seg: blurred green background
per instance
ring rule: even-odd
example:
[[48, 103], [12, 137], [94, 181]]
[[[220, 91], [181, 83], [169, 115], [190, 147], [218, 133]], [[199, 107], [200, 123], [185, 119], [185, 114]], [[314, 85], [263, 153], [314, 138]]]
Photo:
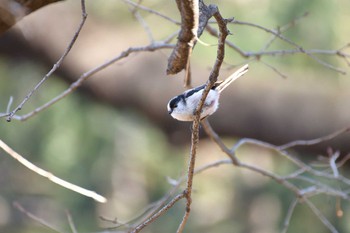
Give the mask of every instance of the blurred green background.
[[[167, 115], [165, 107], [172, 94], [182, 89], [182, 75], [172, 79], [165, 78], [166, 63], [170, 50], [148, 53], [125, 59], [88, 81], [88, 85], [78, 90], [43, 112], [24, 122], [13, 120], [10, 124], [3, 118], [0, 122], [0, 139], [33, 163], [63, 179], [103, 195], [109, 200], [106, 204], [99, 204], [90, 199], [60, 187], [28, 170], [0, 150], [0, 233], [29, 233], [54, 232], [30, 219], [13, 207], [12, 202], [21, 203], [27, 210], [64, 232], [70, 232], [66, 212], [69, 211], [79, 232], [112, 232], [120, 229], [108, 229], [115, 225], [100, 218], [116, 219], [123, 224], [137, 216], [151, 203], [163, 197], [172, 188], [166, 177], [176, 179], [185, 173], [189, 150], [190, 123], [175, 123], [171, 118], [160, 124], [161, 116]], [[293, 194], [280, 185], [260, 175], [226, 165], [209, 170], [195, 177], [192, 212], [185, 232], [202, 232], [269, 233], [280, 232], [289, 206], [294, 199]], [[47, 72], [63, 51], [79, 22], [79, 1], [69, 0], [50, 5], [26, 17], [11, 30], [0, 36], [1, 43], [14, 46], [12, 50], [4, 46], [0, 48], [0, 112], [5, 112], [10, 96], [14, 97], [14, 105], [18, 104], [27, 93]], [[143, 46], [149, 43], [147, 34], [130, 12], [127, 5], [117, 0], [87, 0], [86, 5], [89, 16], [87, 24], [72, 51], [58, 72], [54, 74], [30, 100], [19, 113], [27, 113], [64, 91], [75, 78], [131, 46]], [[345, 0], [296, 0], [276, 1], [239, 0], [205, 2], [218, 5], [223, 16], [272, 28], [285, 25], [307, 12], [310, 14], [282, 35], [305, 48], [331, 50], [339, 49], [349, 42], [350, 2]], [[275, 67], [288, 76], [288, 93], [303, 86], [312, 97], [314, 86], [322, 86], [325, 90], [335, 94], [349, 87], [349, 75], [342, 75], [324, 67], [305, 55], [263, 57], [262, 61]], [[284, 175], [296, 168], [273, 152], [254, 146], [243, 146], [237, 155], [245, 161]], [[234, 35], [230, 40], [244, 50], [259, 51], [272, 35], [244, 25], [229, 25]], [[336, 199], [323, 195], [311, 199], [314, 203], [337, 228], [341, 232], [350, 232], [349, 205], [345, 202], [340, 202], [345, 215], [340, 218], [336, 217]], [[291, 220], [288, 233], [306, 232], [330, 232], [305, 205], [298, 205]], [[162, 217], [142, 232], [175, 232], [184, 212], [184, 201], [181, 201]], [[276, 89], [284, 79], [257, 61], [251, 66], [249, 85], [274, 85]], [[194, 76], [208, 72], [215, 59], [216, 48], [197, 45], [192, 59]], [[157, 41], [163, 39], [177, 30], [177, 26], [147, 12], [140, 11]], [[205, 137], [200, 141], [197, 161], [199, 166], [227, 157]], [[180, 21], [175, 2], [152, 0], [141, 2], [146, 6]], [[126, 91], [137, 96], [145, 102], [129, 105], [129, 99], [106, 98], [112, 91], [118, 92]], [[227, 49], [224, 68], [247, 60], [231, 49]], [[319, 56], [332, 65], [346, 69], [346, 62], [333, 56]], [[225, 141], [229, 146], [245, 134], [225, 133]], [[282, 41], [276, 40], [270, 49], [285, 50], [294, 48]], [[121, 83], [103, 88], [93, 86], [117, 80], [122, 76]], [[201, 39], [207, 43], [215, 44], [217, 40], [205, 32]], [[163, 89], [161, 98], [152, 96], [153, 89]], [[23, 38], [21, 42], [26, 47], [16, 47], [17, 37]], [[163, 109], [154, 109], [154, 99], [158, 100]], [[153, 84], [138, 85], [138, 79], [147, 80]], [[205, 75], [202, 79], [194, 79], [194, 83], [203, 83], [207, 79]], [[296, 155], [307, 156], [309, 152], [295, 151]], [[155, 59], [163, 60], [155, 65], [148, 65]], [[185, 141], [179, 140], [177, 134], [185, 135]], [[170, 83], [161, 87], [157, 82]], [[340, 124], [334, 122], [335, 129]]]

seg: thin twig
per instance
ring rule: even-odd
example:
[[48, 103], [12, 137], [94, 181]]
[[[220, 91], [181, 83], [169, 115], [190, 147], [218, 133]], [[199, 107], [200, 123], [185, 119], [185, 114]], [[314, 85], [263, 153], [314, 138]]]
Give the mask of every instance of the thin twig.
[[307, 140], [298, 140], [287, 143], [283, 145], [277, 146], [278, 150], [284, 150], [289, 149], [296, 146], [308, 146], [318, 144], [322, 142], [330, 140], [336, 137], [349, 131], [350, 129], [350, 127], [346, 127], [329, 134], [325, 136], [320, 137], [315, 139]]
[[311, 184], [311, 186], [309, 186], [301, 190], [300, 189], [300, 194], [305, 197], [310, 197], [321, 194], [325, 194], [329, 196], [333, 196], [341, 198], [345, 200], [350, 200], [350, 195], [345, 192], [341, 190], [337, 190], [337, 189], [323, 183], [313, 178], [309, 178], [304, 176], [296, 176], [298, 177], [294, 177], [291, 179], [305, 181]]
[[138, 5], [136, 6], [131, 7], [130, 5], [130, 10], [131, 12], [144, 29], [147, 35], [150, 42], [151, 43], [153, 43], [155, 41], [151, 30], [149, 26], [138, 11], [138, 7], [136, 7], [140, 4], [136, 4]]
[[11, 120], [18, 111], [22, 109], [24, 105], [30, 98], [41, 86], [61, 65], [64, 60], [71, 50], [77, 39], [82, 29], [87, 18], [87, 15], [85, 5], [85, 0], [81, 0], [81, 8], [82, 16], [81, 21], [77, 29], [63, 54], [59, 59], [53, 66], [52, 68], [42, 79], [27, 95], [19, 105], [12, 111], [8, 114], [7, 121], [10, 122]]
[[48, 108], [54, 104], [67, 96], [77, 89], [85, 81], [92, 76], [97, 73], [118, 61], [128, 56], [133, 53], [148, 51], [153, 51], [161, 49], [169, 49], [174, 47], [174, 45], [162, 42], [156, 42], [147, 46], [135, 47], [131, 47], [126, 50], [122, 52], [117, 56], [104, 63], [103, 63], [88, 71], [84, 73], [64, 91], [60, 94], [41, 106], [32, 111], [24, 115], [15, 115], [11, 118], [21, 121], [24, 121], [30, 118]]
[[16, 208], [21, 212], [31, 219], [50, 229], [51, 230], [52, 230], [59, 233], [63, 233], [64, 232], [60, 230], [50, 224], [43, 219], [26, 210], [22, 205], [17, 202], [14, 202], [13, 205]]
[[[160, 216], [159, 211], [161, 210], [166, 211], [170, 209], [171, 208], [168, 208], [164, 209], [165, 204], [166, 202], [174, 193], [186, 179], [187, 177], [185, 176], [181, 176], [176, 182], [176, 184], [168, 194], [152, 205], [156, 206], [155, 207], [153, 211], [145, 217], [144, 218], [138, 226], [132, 227], [132, 228], [131, 232], [142, 225], [144, 229], [147, 226], [142, 224], [150, 220], [152, 217], [153, 221]], [[219, 166], [225, 164], [232, 164], [231, 160], [220, 160], [206, 165], [194, 170], [194, 175], [202, 172], [211, 168]], [[176, 199], [179, 198], [177, 194], [167, 205], [168, 205]], [[185, 199], [185, 192], [181, 193], [183, 194], [178, 194], [181, 195], [183, 199], [184, 197]], [[135, 221], [137, 217], [130, 221], [129, 222]], [[148, 211], [148, 207], [146, 211], [144, 211], [144, 212]]]
[[310, 200], [306, 199], [304, 199], [305, 202], [309, 207], [312, 211], [326, 227], [333, 233], [339, 233], [338, 231], [329, 221], [321, 212]]
[[331, 169], [332, 169], [334, 177], [336, 178], [339, 177], [339, 173], [338, 168], [336, 164], [336, 160], [339, 158], [340, 154], [340, 153], [341, 152], [337, 151], [333, 154], [332, 154], [329, 160], [329, 164]]
[[344, 165], [350, 158], [350, 154], [348, 154], [342, 158], [340, 162], [337, 163], [337, 167], [340, 167]]
[[9, 113], [13, 102], [13, 96], [10, 96], [8, 104], [6, 109], [6, 113]]
[[292, 215], [293, 215], [295, 208], [297, 205], [299, 201], [297, 198], [290, 204], [290, 205], [288, 209], [287, 214], [284, 221], [283, 227], [281, 231], [281, 233], [286, 233], [288, 229]]
[[[147, 221], [155, 215], [165, 206], [167, 201], [173, 196], [180, 186], [184, 180], [185, 179], [182, 180], [177, 182], [175, 186], [174, 185], [170, 191], [169, 191], [167, 195], [164, 196], [159, 200], [149, 205], [137, 216], [127, 222], [128, 223], [126, 223], [122, 225], [126, 225], [130, 228], [128, 229], [134, 229], [139, 225], [142, 223]], [[137, 222], [139, 223], [135, 226], [132, 226], [131, 222], [135, 222], [141, 218], [143, 219]]]
[[[252, 165], [243, 163], [238, 160], [234, 165], [259, 173], [272, 179], [294, 192], [297, 198], [290, 206], [283, 227], [282, 232], [286, 232], [288, 228], [291, 216], [299, 199], [306, 203], [326, 227], [332, 232], [338, 232], [332, 224], [328, 220], [308, 198], [320, 194], [324, 194], [347, 200], [350, 200], [349, 193], [341, 190], [337, 190], [334, 188], [324, 184], [312, 178], [300, 176], [303, 172], [308, 172], [316, 176], [326, 178], [333, 180], [338, 180], [348, 185], [349, 181], [346, 177], [340, 176], [335, 162], [339, 155], [340, 154], [333, 154], [330, 160], [330, 167], [333, 167], [333, 175], [323, 172], [315, 170], [309, 166], [286, 153], [285, 150], [298, 145], [312, 145], [332, 139], [348, 131], [348, 128], [341, 129], [323, 137], [311, 140], [300, 140], [288, 143], [281, 146], [275, 146], [268, 143], [259, 141], [254, 139], [242, 139], [230, 150], [224, 145], [219, 137], [211, 127], [209, 123], [205, 122], [203, 125], [206, 132], [213, 141], [231, 158], [239, 147], [246, 143], [250, 143], [276, 150], [279, 153], [300, 167], [300, 169], [290, 175], [283, 177], [276, 174]], [[300, 189], [286, 179], [301, 179], [310, 183], [314, 186], [310, 186], [303, 189]], [[221, 162], [214, 162], [213, 165], [223, 164]], [[205, 165], [204, 169], [211, 167], [210, 165]]]
[[214, 131], [209, 122], [206, 118], [202, 123], [203, 128], [209, 137], [218, 145], [221, 150], [229, 156], [232, 162], [236, 165], [240, 164], [239, 163], [239, 161], [235, 155], [235, 153], [234, 152], [229, 150], [222, 141], [218, 134]]
[[269, 68], [280, 76], [285, 79], [287, 78], [287, 75], [283, 74], [283, 73], [273, 66], [264, 61], [263, 62], [260, 58], [259, 62], [260, 62]]
[[280, 146], [276, 146], [272, 144], [254, 139], [248, 138], [244, 138], [239, 140], [231, 149], [232, 152], [236, 151], [238, 148], [244, 144], [251, 144], [271, 149], [277, 152], [284, 157], [296, 165], [300, 168], [304, 168], [308, 172], [316, 176], [317, 176], [333, 180], [337, 180], [342, 182], [346, 184], [346, 185], [350, 185], [350, 180], [345, 177], [340, 175], [337, 177], [335, 177], [331, 174], [320, 171], [314, 169], [297, 158], [290, 155], [285, 151], [286, 148], [290, 148], [294, 146], [303, 145], [312, 145], [323, 142], [327, 140], [330, 140], [339, 135], [343, 132], [347, 132], [348, 131], [339, 130], [326, 136], [315, 139], [309, 140], [300, 140], [288, 143], [284, 145]]
[[133, 6], [139, 9], [150, 13], [160, 17], [168, 21], [177, 25], [181, 25], [181, 23], [180, 22], [173, 19], [159, 12], [147, 7], [141, 5], [132, 1], [128, 0], [121, 0], [128, 4]]
[[[346, 74], [347, 72], [326, 62], [315, 56], [316, 55], [333, 55], [338, 56], [344, 59], [349, 66], [350, 63], [348, 58], [350, 58], [350, 54], [343, 52], [344, 49], [349, 47], [350, 45], [348, 44], [341, 48], [336, 50], [307, 49], [305, 49], [294, 42], [285, 37], [281, 35], [281, 28], [277, 29], [278, 30], [269, 29], [260, 25], [249, 22], [235, 20], [231, 23], [242, 25], [254, 27], [264, 31], [273, 35], [273, 38], [268, 41], [264, 49], [255, 52], [245, 51], [230, 41], [226, 41], [226, 44], [237, 52], [243, 57], [247, 58], [254, 57], [257, 61], [263, 56], [274, 56], [291, 55], [299, 53], [303, 53], [325, 67], [336, 71], [342, 74]], [[296, 48], [296, 49], [277, 50], [265, 51], [275, 39], [276, 37], [282, 40]], [[206, 30], [212, 35], [218, 37], [218, 31], [209, 25], [207, 25]], [[292, 22], [289, 27], [287, 24], [285, 28], [282, 27], [283, 30], [289, 29], [290, 26], [294, 25]]]
[[32, 163], [16, 152], [1, 140], [0, 141], [0, 148], [2, 149], [9, 155], [15, 159], [23, 165], [32, 171], [38, 174], [63, 187], [71, 190], [78, 193], [91, 198], [99, 202], [105, 203], [107, 200], [106, 198], [100, 195], [93, 191], [88, 190], [81, 187], [68, 182], [60, 178], [59, 178], [51, 173], [44, 170], [38, 167]]
[[211, 168], [217, 167], [221, 165], [228, 164], [232, 164], [232, 160], [230, 159], [224, 159], [216, 161], [210, 163], [206, 165], [204, 165], [196, 169], [194, 173], [197, 174], [201, 173]]
[[252, 165], [245, 163], [241, 162], [238, 166], [250, 170], [267, 177], [270, 178], [278, 183], [282, 185], [293, 192], [297, 197], [300, 197], [301, 195], [300, 190], [297, 186], [280, 176], [274, 173], [263, 169], [258, 167], [259, 166]]
[[279, 33], [274, 30], [269, 29], [260, 25], [248, 22], [245, 22], [236, 20], [231, 23], [233, 23], [239, 25], [244, 25], [254, 27], [265, 31], [269, 33], [274, 35], [283, 41], [293, 46], [302, 53], [306, 54], [308, 56], [320, 64], [328, 68], [336, 71], [342, 74], [346, 74], [346, 72], [345, 71], [334, 66], [322, 60], [317, 57], [312, 53], [311, 53], [307, 50], [306, 50], [302, 47], [296, 43], [287, 38], [283, 36]]
[[73, 219], [70, 212], [67, 210], [65, 211], [69, 225], [72, 232], [73, 233], [78, 233], [75, 226]]
[[166, 205], [155, 214], [153, 215], [145, 221], [143, 222], [135, 228], [133, 230], [129, 231], [131, 233], [135, 233], [139, 232], [148, 225], [154, 221], [170, 209], [176, 202], [180, 200], [186, 196], [185, 193], [180, 193], [182, 194], [179, 194], [174, 198]]
[[[300, 23], [303, 19], [309, 15], [308, 12], [305, 12], [304, 14], [299, 17], [294, 19], [288, 23], [282, 26], [280, 26], [275, 30], [279, 33], [277, 34], [281, 34], [285, 32], [296, 25], [296, 24]], [[278, 37], [276, 35], [272, 35], [270, 39], [261, 50], [262, 51], [263, 51], [267, 50]]]

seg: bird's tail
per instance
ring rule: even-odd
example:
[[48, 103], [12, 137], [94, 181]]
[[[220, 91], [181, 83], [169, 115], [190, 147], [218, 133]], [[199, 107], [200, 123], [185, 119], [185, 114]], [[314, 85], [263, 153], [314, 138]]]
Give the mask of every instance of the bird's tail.
[[236, 71], [217, 86], [216, 91], [217, 89], [220, 93], [228, 86], [234, 81], [245, 74], [248, 70], [248, 64], [245, 65]]

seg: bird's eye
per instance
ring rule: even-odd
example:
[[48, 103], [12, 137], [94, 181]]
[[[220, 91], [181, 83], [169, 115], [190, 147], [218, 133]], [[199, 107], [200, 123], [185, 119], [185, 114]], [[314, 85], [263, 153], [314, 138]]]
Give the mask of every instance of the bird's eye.
[[174, 104], [173, 108], [177, 108], [178, 105], [176, 104]]

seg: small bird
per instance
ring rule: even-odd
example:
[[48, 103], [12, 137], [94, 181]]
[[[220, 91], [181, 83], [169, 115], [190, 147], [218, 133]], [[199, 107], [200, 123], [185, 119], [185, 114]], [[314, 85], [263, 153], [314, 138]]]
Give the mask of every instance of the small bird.
[[[168, 102], [167, 109], [169, 114], [174, 118], [180, 121], [193, 121], [195, 117], [195, 111], [199, 103], [202, 96], [203, 91], [206, 85], [202, 85], [195, 88], [190, 89], [179, 95], [174, 97]], [[211, 115], [218, 109], [219, 103], [220, 93], [228, 86], [234, 81], [245, 74], [248, 70], [248, 63], [235, 72], [225, 80], [216, 82], [209, 92], [204, 103], [200, 116], [201, 120]]]

